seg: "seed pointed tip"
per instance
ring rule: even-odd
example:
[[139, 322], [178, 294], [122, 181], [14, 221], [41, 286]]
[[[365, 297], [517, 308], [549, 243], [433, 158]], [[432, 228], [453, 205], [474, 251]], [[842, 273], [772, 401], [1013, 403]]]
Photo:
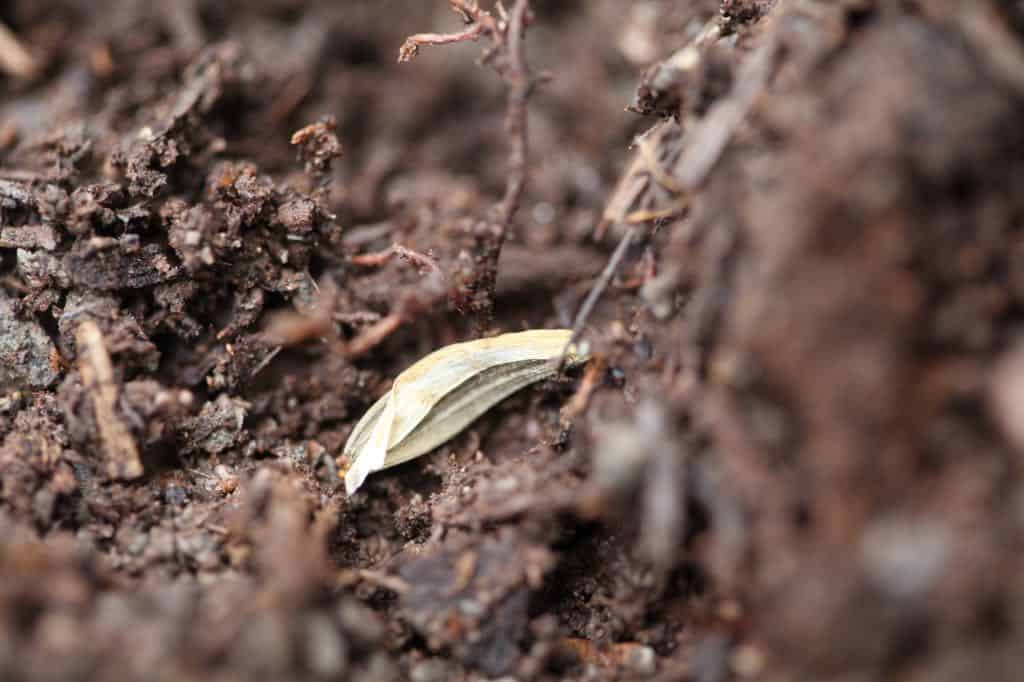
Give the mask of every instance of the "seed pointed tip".
[[362, 467], [359, 467], [357, 464], [352, 466], [345, 476], [345, 481], [346, 495], [351, 496], [360, 488], [369, 473], [368, 471], [362, 471]]

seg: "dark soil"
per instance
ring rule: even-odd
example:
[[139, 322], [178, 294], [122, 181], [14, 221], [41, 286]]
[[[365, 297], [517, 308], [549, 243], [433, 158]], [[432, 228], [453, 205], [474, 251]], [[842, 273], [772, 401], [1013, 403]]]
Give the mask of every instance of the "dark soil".
[[[505, 129], [507, 88], [523, 84], [500, 34], [457, 45], [423, 45], [409, 64], [395, 61], [408, 35], [466, 29], [445, 0], [15, 1], [0, 9], [0, 160], [0, 680], [699, 680], [1017, 680], [1024, 663], [1024, 36], [1024, 9], [1018, 1], [533, 0], [523, 50], [537, 86], [520, 90], [530, 116], [525, 167], [515, 161], [516, 126]], [[372, 477], [354, 497], [344, 495], [342, 445], [355, 422], [401, 370], [435, 348], [484, 333], [569, 325], [624, 234], [629, 247], [582, 329], [592, 362], [514, 396], [438, 451]]]

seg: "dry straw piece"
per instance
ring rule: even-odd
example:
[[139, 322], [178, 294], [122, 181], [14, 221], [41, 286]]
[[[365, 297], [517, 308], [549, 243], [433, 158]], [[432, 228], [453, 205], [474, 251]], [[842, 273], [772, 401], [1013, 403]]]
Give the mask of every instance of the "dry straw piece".
[[[352, 431], [343, 451], [350, 464], [345, 479], [347, 493], [351, 495], [360, 487], [370, 473], [391, 467], [427, 453], [452, 438], [485, 412], [519, 389], [557, 374], [562, 355], [572, 336], [572, 329], [532, 330], [450, 345], [426, 356], [397, 376], [390, 391], [373, 404]], [[566, 366], [578, 365], [586, 361], [586, 355], [571, 347], [566, 357]]]

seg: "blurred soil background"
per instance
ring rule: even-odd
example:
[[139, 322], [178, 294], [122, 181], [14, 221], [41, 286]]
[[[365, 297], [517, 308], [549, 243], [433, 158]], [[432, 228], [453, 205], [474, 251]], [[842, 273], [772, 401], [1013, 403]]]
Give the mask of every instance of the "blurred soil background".
[[[0, 6], [0, 679], [23, 680], [829, 680], [1016, 680], [1024, 661], [1024, 3], [936, 0], [532, 0], [522, 50], [533, 75], [523, 193], [511, 222], [500, 218], [516, 131], [505, 129], [508, 49], [492, 40], [422, 47], [408, 64], [396, 60], [408, 35], [468, 28], [446, 0], [175, 0], [16, 0]], [[617, 267], [582, 330], [595, 358], [584, 368], [518, 393], [437, 452], [375, 476], [352, 498], [341, 487], [342, 444], [355, 422], [403, 368], [435, 348], [486, 333], [571, 324], [614, 252]]]

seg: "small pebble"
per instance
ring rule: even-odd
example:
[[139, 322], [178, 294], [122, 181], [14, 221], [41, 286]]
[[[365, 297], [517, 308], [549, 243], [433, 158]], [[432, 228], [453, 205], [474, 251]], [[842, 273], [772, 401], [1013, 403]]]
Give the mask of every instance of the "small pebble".
[[448, 666], [442, 661], [438, 659], [428, 659], [413, 665], [410, 671], [410, 680], [413, 682], [444, 682], [451, 678]]
[[749, 644], [744, 644], [736, 649], [732, 657], [731, 664], [732, 669], [739, 677], [748, 678], [753, 678], [757, 677], [762, 673], [764, 666], [764, 656], [761, 650], [756, 646]]
[[653, 649], [648, 646], [637, 646], [630, 651], [628, 656], [624, 662], [627, 669], [639, 675], [648, 676], [655, 674], [657, 669], [657, 658]]

